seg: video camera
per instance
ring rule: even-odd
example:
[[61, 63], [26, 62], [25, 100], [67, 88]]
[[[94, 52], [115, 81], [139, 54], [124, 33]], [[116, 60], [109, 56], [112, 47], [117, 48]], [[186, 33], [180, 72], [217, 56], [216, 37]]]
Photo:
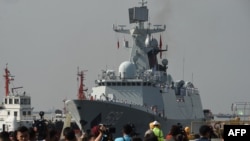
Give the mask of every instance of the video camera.
[[103, 132], [103, 136], [102, 141], [113, 141], [113, 136], [112, 133], [113, 135], [116, 131], [116, 128], [111, 126], [111, 125], [98, 124], [100, 125], [98, 126], [104, 126], [105, 127], [105, 131], [101, 131]]
[[177, 125], [179, 129], [179, 134], [186, 135], [186, 133], [182, 125], [180, 124], [182, 123], [177, 123]]
[[178, 130], [178, 134], [176, 136], [176, 140], [180, 141], [184, 141], [188, 140], [187, 134], [182, 125], [180, 124], [182, 123], [177, 123]]
[[34, 120], [33, 127], [35, 127], [37, 130], [38, 135], [37, 139], [40, 140], [42, 140], [46, 138], [47, 134], [47, 129], [46, 120], [44, 120], [43, 115], [44, 117], [44, 112], [42, 111], [39, 112], [40, 118], [39, 120]]
[[107, 125], [101, 124], [98, 126], [103, 126], [107, 129], [103, 132], [106, 134], [112, 134], [116, 132], [116, 128], [111, 126], [112, 125]]
[[108, 128], [106, 128], [106, 133], [108, 134], [112, 134], [116, 132], [116, 128], [112, 127]]

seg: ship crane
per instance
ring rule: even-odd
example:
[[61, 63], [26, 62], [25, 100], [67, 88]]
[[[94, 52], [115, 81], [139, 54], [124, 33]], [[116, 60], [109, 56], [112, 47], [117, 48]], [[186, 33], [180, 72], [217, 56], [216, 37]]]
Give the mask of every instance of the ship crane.
[[85, 100], [86, 98], [85, 93], [83, 93], [89, 89], [84, 89], [84, 85], [85, 86], [83, 82], [84, 80], [84, 74], [85, 76], [84, 72], [88, 71], [86, 70], [79, 71], [79, 68], [78, 70], [78, 74], [77, 72], [78, 78], [77, 76], [78, 83], [80, 81], [78, 92], [78, 100]]
[[[14, 95], [14, 90], [23, 88], [22, 85], [21, 87], [17, 87], [11, 88], [11, 91]], [[25, 92], [24, 93], [25, 95]]]

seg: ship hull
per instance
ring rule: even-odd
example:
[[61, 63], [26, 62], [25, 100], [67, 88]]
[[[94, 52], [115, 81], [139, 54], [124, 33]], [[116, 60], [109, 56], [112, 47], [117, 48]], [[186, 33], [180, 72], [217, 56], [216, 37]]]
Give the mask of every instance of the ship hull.
[[172, 125], [179, 123], [183, 126], [191, 126], [191, 122], [195, 119], [169, 119], [161, 115], [157, 115], [150, 110], [143, 106], [112, 102], [84, 100], [70, 100], [66, 102], [66, 107], [69, 112], [76, 122], [79, 127], [84, 131], [88, 131], [92, 127], [101, 123], [109, 126], [110, 127], [116, 127], [116, 132], [112, 135], [115, 137], [122, 135], [121, 130], [124, 124], [129, 123], [133, 124], [135, 127], [135, 132], [139, 134], [142, 138], [146, 130], [149, 129], [149, 123], [155, 120], [159, 121], [161, 124], [161, 128], [166, 136], [167, 132], [168, 133]]

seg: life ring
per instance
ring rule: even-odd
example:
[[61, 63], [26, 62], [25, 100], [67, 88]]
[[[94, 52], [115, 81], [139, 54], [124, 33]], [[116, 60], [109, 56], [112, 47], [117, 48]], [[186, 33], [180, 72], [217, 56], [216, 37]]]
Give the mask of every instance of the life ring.
[[221, 123], [220, 122], [216, 122], [214, 125], [214, 129], [221, 129]]

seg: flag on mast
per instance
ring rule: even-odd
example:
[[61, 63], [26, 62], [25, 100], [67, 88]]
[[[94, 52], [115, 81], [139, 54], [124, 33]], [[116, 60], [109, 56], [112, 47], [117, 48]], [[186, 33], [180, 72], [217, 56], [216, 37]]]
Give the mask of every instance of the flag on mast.
[[[161, 50], [162, 50], [162, 42], [161, 35], [160, 36], [160, 45], [159, 43], [160, 50]], [[163, 51], [161, 51], [160, 52], [160, 58], [162, 58], [162, 52]]]
[[119, 39], [117, 39], [117, 47], [119, 50]]

